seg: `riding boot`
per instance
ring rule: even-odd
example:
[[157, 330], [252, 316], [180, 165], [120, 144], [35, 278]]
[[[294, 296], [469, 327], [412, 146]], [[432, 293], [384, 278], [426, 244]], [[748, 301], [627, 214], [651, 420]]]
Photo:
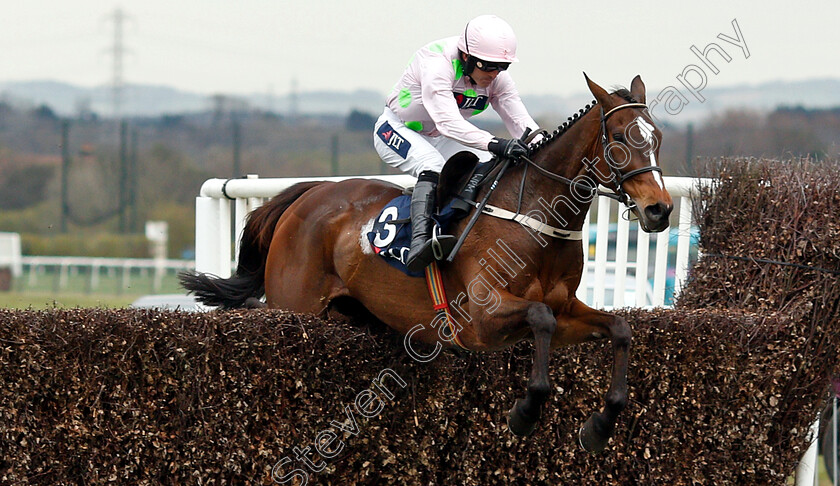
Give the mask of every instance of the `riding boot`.
[[432, 171], [424, 171], [419, 176], [411, 198], [410, 208], [412, 231], [412, 236], [409, 253], [406, 262], [406, 266], [410, 272], [422, 272], [436, 257], [440, 259], [445, 258], [454, 246], [456, 241], [455, 237], [450, 235], [433, 238], [433, 229], [436, 223], [432, 218], [435, 208], [436, 191], [439, 174]]
[[475, 205], [478, 192], [479, 186], [485, 178], [492, 170], [496, 166], [495, 159], [490, 161], [477, 164], [470, 179], [452, 203], [452, 208], [467, 214], [476, 207]]

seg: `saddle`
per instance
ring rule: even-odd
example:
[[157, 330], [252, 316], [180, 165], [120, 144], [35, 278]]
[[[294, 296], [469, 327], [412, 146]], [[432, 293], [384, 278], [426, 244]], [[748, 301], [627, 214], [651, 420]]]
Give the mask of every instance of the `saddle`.
[[[407, 192], [388, 202], [374, 221], [373, 228], [367, 233], [367, 237], [375, 253], [383, 257], [387, 263], [409, 276], [418, 277], [423, 276], [423, 272], [411, 272], [405, 266], [411, 238], [410, 223], [410, 193]], [[433, 217], [436, 223], [434, 231], [436, 235], [445, 234], [452, 223], [467, 216], [475, 206], [463, 198], [472, 181], [473, 193], [477, 182], [473, 180], [478, 163], [478, 157], [471, 152], [458, 152], [448, 160], [441, 172], [436, 196], [439, 203], [436, 213]]]
[[[455, 154], [448, 160], [441, 171], [437, 192], [437, 201], [439, 201], [439, 206], [443, 207], [451, 203], [453, 199], [460, 195], [472, 178], [478, 165], [478, 158], [473, 152], [463, 151]], [[496, 161], [495, 160], [487, 163], [493, 164]]]

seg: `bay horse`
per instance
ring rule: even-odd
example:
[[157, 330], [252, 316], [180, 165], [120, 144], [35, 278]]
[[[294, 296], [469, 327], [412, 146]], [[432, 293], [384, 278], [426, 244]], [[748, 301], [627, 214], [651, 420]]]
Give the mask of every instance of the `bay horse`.
[[[423, 278], [410, 278], [375, 255], [365, 236], [384, 205], [403, 192], [400, 187], [378, 180], [352, 179], [336, 182], [303, 182], [285, 190], [251, 213], [243, 232], [237, 271], [228, 279], [202, 274], [182, 274], [182, 285], [206, 304], [228, 308], [241, 307], [265, 294], [267, 307], [317, 314], [326, 313], [333, 302], [350, 298], [396, 331], [437, 347], [454, 347], [453, 339], [431, 326], [417, 326], [418, 322], [432, 323], [436, 316]], [[446, 292], [467, 299], [458, 302], [461, 319], [457, 336], [464, 348], [474, 351], [496, 351], [526, 339], [534, 340], [533, 366], [524, 399], [517, 399], [507, 418], [512, 433], [522, 436], [533, 432], [550, 391], [548, 368], [550, 351], [557, 347], [610, 337], [615, 360], [603, 410], [594, 412], [580, 429], [579, 442], [590, 453], [604, 449], [613, 433], [617, 418], [627, 401], [627, 371], [632, 332], [624, 318], [588, 307], [574, 296], [584, 270], [582, 241], [548, 237], [519, 222], [481, 215], [453, 261], [439, 263]], [[644, 83], [637, 75], [629, 88], [609, 93], [583, 74], [596, 101], [532, 147], [531, 159], [510, 167], [489, 199], [489, 203], [546, 224], [560, 220], [564, 231], [579, 232], [598, 184], [608, 188], [637, 216], [643, 231], [658, 232], [668, 228], [673, 202], [662, 182], [660, 169], [656, 164], [661, 134], [646, 108]], [[478, 275], [491, 271], [486, 256], [501, 239], [519, 264], [503, 276], [496, 270], [483, 280], [482, 294], [474, 283]], [[455, 222], [451, 231], [458, 235], [466, 221]], [[497, 298], [488, 308], [489, 297]]]

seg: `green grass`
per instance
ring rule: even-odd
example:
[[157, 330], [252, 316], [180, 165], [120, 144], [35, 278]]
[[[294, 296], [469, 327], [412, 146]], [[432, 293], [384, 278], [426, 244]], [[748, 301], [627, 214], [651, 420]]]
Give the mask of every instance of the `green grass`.
[[98, 294], [87, 294], [64, 292], [59, 293], [43, 292], [14, 292], [0, 292], [0, 308], [29, 309], [48, 309], [56, 307], [63, 308], [71, 308], [80, 307], [84, 308], [97, 307], [118, 308], [127, 306], [136, 299], [136, 296], [126, 296]]
[[[833, 486], [831, 481], [826, 470], [822, 456], [818, 456], [818, 481], [814, 484], [817, 486]], [[787, 479], [786, 485], [795, 485], [795, 475]]]
[[103, 307], [114, 308], [125, 307], [142, 295], [153, 294], [183, 293], [177, 278], [177, 272], [170, 270], [164, 274], [159, 288], [155, 288], [153, 271], [136, 268], [128, 272], [121, 268], [102, 268], [93, 280], [89, 269], [71, 267], [70, 271], [62, 275], [55, 266], [40, 267], [34, 274], [27, 267], [22, 275], [13, 279], [11, 292], [0, 292], [0, 308], [33, 309], [88, 307]]
[[818, 486], [832, 486], [831, 480], [827, 472], [825, 467], [825, 463], [823, 459], [823, 455], [818, 457], [819, 465]]

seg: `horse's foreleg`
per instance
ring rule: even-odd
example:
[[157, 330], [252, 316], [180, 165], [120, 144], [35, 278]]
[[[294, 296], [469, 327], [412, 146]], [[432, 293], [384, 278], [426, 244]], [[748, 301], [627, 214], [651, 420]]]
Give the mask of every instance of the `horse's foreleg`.
[[596, 326], [605, 329], [612, 343], [614, 360], [610, 385], [605, 398], [605, 405], [602, 411], [593, 413], [580, 430], [579, 439], [582, 447], [589, 452], [599, 452], [605, 448], [614, 431], [618, 415], [625, 408], [628, 397], [627, 374], [632, 334], [631, 328], [623, 317], [592, 309], [578, 302], [579, 305], [573, 307], [573, 317], [591, 326]]
[[552, 340], [556, 327], [556, 320], [551, 310], [546, 304], [534, 303], [527, 310], [526, 321], [533, 334], [534, 340], [534, 357], [527, 391], [524, 399], [517, 399], [508, 416], [508, 424], [510, 431], [519, 436], [526, 436], [532, 433], [541, 414], [542, 406], [547, 399], [550, 392], [550, 386], [548, 374], [548, 366]]

